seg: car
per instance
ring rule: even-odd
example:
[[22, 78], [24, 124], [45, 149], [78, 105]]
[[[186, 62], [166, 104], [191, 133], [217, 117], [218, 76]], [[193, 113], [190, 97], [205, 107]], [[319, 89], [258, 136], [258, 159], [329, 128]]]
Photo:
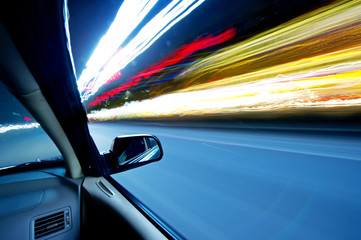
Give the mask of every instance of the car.
[[[116, 173], [162, 159], [163, 154], [161, 145], [158, 139], [153, 135], [116, 136], [109, 152], [101, 155], [94, 143], [88, 129], [86, 113], [81, 102], [75, 79], [65, 25], [66, 2], [61, 0], [57, 1], [23, 1], [20, 9], [16, 4], [11, 4], [1, 10], [1, 81], [7, 88], [25, 107], [47, 133], [60, 151], [61, 156], [43, 160], [30, 159], [26, 162], [16, 164], [16, 156], [11, 156], [11, 162], [6, 162], [3, 155], [0, 182], [0, 239], [117, 239], [121, 236], [133, 239], [164, 239], [177, 237], [175, 232], [160, 223], [155, 216], [148, 213], [146, 208], [136, 201], [134, 197], [108, 176], [112, 173]], [[34, 139], [21, 146], [20, 140], [14, 143], [17, 147], [16, 151], [21, 152], [23, 147], [34, 144]]]

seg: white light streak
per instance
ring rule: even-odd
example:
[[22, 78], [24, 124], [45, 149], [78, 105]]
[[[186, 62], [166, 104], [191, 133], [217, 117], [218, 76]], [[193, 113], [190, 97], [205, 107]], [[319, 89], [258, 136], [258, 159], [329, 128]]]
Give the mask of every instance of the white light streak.
[[[122, 43], [112, 46], [108, 45], [106, 39], [112, 40], [115, 36], [110, 33], [115, 34], [125, 31], [117, 25], [112, 24], [111, 28], [103, 38], [89, 61], [78, 82], [78, 88], [82, 96], [82, 101], [86, 100], [97, 92], [102, 85], [117, 72], [123, 69], [132, 61], [147, 49], [161, 36], [173, 26], [199, 6], [199, 5], [206, 0], [175, 0], [170, 3], [146, 24], [128, 44], [118, 51], [119, 47]], [[125, 22], [130, 23], [139, 19], [133, 16], [139, 16], [139, 8], [134, 8], [134, 10], [127, 10], [124, 4], [120, 7], [128, 12]], [[139, 22], [133, 24], [126, 30], [127, 36], [138, 26]], [[152, 8], [154, 5], [152, 1]], [[123, 42], [126, 38], [124, 36]], [[103, 52], [107, 54], [102, 55]]]
[[[210, 114], [268, 111], [278, 109], [326, 108], [356, 106], [361, 106], [361, 98], [343, 100], [330, 98], [328, 101], [318, 101], [320, 95], [326, 94], [326, 96], [346, 90], [350, 87], [354, 87], [356, 92], [360, 92], [360, 81], [358, 77], [345, 78], [340, 82], [336, 77], [327, 79], [316, 79], [319, 74], [327, 74], [333, 76], [338, 73], [346, 73], [357, 69], [361, 69], [361, 61], [353, 62], [334, 65], [334, 66], [306, 72], [287, 75], [278, 75], [273, 78], [265, 79], [261, 81], [249, 83], [237, 84], [229, 86], [217, 87], [201, 90], [185, 92], [177, 92], [164, 95], [151, 99], [131, 102], [121, 107], [93, 112], [87, 115], [90, 121], [135, 118], [164, 117], [201, 115]], [[329, 84], [335, 84], [334, 86], [325, 88], [324, 83]]]
[[9, 131], [16, 130], [30, 129], [35, 128], [39, 128], [40, 126], [40, 124], [38, 123], [32, 123], [28, 124], [13, 124], [0, 126], [0, 134], [3, 133], [5, 133]]
[[98, 73], [104, 65], [109, 59], [112, 56], [131, 33], [139, 24], [154, 6], [158, 0], [150, 0], [146, 1], [142, 0], [125, 0], [119, 9], [117, 13], [116, 17], [107, 32], [102, 38], [99, 43], [86, 65], [86, 69], [82, 73], [78, 81], [78, 87], [80, 92], [87, 88], [89, 83]]

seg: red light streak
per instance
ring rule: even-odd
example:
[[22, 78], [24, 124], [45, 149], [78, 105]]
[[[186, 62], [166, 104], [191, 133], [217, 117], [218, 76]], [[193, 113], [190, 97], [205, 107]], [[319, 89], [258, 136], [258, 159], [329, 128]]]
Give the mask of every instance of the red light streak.
[[[155, 64], [134, 76], [129, 79], [118, 87], [102, 94], [91, 101], [88, 105], [88, 107], [95, 106], [102, 103], [103, 101], [107, 100], [111, 97], [124, 91], [129, 88], [138, 84], [142, 79], [146, 79], [163, 70], [167, 67], [177, 64], [187, 57], [196, 52], [200, 50], [208, 48], [225, 42], [236, 36], [236, 28], [232, 28], [216, 36], [210, 35], [205, 37], [201, 37], [193, 42], [189, 44], [182, 46], [177, 49], [163, 60]], [[106, 84], [118, 79], [121, 75], [120, 71], [108, 80]], [[116, 76], [120, 74], [117, 78]]]

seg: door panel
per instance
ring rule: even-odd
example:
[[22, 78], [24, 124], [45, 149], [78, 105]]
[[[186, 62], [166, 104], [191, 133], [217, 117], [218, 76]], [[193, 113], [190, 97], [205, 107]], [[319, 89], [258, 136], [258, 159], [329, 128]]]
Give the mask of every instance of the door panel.
[[83, 229], [82, 231], [84, 239], [118, 239], [122, 238], [131, 239], [167, 239], [155, 226], [116, 189], [103, 177], [96, 178], [92, 177], [86, 177], [83, 184]]

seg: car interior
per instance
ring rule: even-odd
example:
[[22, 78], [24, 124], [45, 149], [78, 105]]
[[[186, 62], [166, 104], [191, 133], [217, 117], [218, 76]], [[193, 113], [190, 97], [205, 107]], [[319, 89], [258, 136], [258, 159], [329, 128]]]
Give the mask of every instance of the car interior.
[[[85, 111], [81, 103], [74, 75], [69, 42], [67, 36], [67, 14], [66, 1], [14, 1], [1, 8], [0, 38], [1, 42], [1, 81], [9, 90], [27, 109], [55, 143], [61, 153], [63, 161], [48, 161], [43, 163], [1, 170], [0, 183], [0, 239], [117, 239], [121, 238], [134, 239], [163, 239], [180, 237], [160, 222], [153, 216], [125, 190], [121, 192], [122, 187], [108, 178], [110, 172], [117, 172], [145, 164], [138, 161], [131, 166], [115, 169], [111, 162], [114, 157], [100, 155], [89, 133]], [[162, 154], [158, 154], [153, 160], [159, 160]]]
[[[314, 1], [329, 7], [316, 9], [335, 20], [302, 17], [309, 25], [296, 21], [292, 24], [303, 27], [294, 29], [286, 21], [284, 29], [279, 23], [283, 19], [292, 19], [292, 14], [283, 14], [303, 1], [269, 1], [277, 7], [268, 11], [273, 16], [259, 17], [250, 20], [238, 13], [239, 7], [256, 8], [267, 1], [242, 1], [238, 8], [229, 3], [223, 16], [231, 21], [231, 13], [246, 19], [249, 29], [275, 19], [276, 31], [261, 28], [256, 36], [245, 27], [237, 30], [237, 25], [231, 27], [218, 23], [225, 1], [216, 1], [215, 10], [219, 15], [212, 15], [203, 4], [199, 9], [202, 14], [186, 19], [188, 26], [194, 25], [195, 19], [206, 16], [205, 21], [218, 25], [223, 33], [214, 31], [195, 36], [194, 41], [184, 45], [173, 43], [164, 36], [164, 43], [170, 54], [186, 52], [186, 58], [178, 59], [181, 54], [167, 58], [167, 51], [158, 53], [163, 72], [153, 72], [160, 64], [151, 65], [135, 75], [149, 75], [146, 81], [157, 75], [161, 82], [169, 69], [181, 75], [185, 72], [195, 76], [190, 83], [198, 79], [197, 71], [201, 65], [202, 84], [187, 87], [182, 94], [211, 95], [216, 85], [204, 75], [219, 72], [219, 76], [227, 75], [226, 79], [215, 77], [216, 81], [222, 81], [221, 89], [226, 88], [226, 81], [246, 75], [251, 79], [242, 88], [252, 83], [258, 86], [270, 85], [270, 90], [245, 91], [244, 95], [257, 97], [257, 104], [251, 109], [249, 122], [233, 110], [217, 115], [219, 105], [215, 104], [216, 112], [209, 115], [191, 115], [189, 125], [184, 111], [169, 120], [160, 113], [158, 122], [147, 119], [138, 120], [144, 125], [136, 125], [133, 117], [123, 122], [114, 118], [105, 123], [91, 118], [92, 111], [97, 113], [119, 107], [120, 95], [115, 95], [108, 109], [102, 109], [101, 101], [88, 109], [78, 87], [69, 34], [69, 12], [67, 0], [20, 0], [6, 2], [0, 9], [0, 81], [1, 111], [11, 111], [0, 115], [0, 239], [221, 239], [358, 239], [360, 234], [361, 209], [359, 185], [360, 179], [360, 91], [361, 14], [356, 14], [361, 8], [361, 0], [346, 1]], [[6, 114], [34, 124], [34, 135], [22, 130], [3, 134], [2, 130], [9, 121], [1, 119]], [[35, 159], [27, 150], [45, 150], [48, 146], [35, 145], [39, 127], [59, 155]], [[289, 88], [313, 98], [313, 88], [303, 88], [303, 78], [307, 84], [316, 81], [320, 96], [313, 102], [288, 96]], [[284, 99], [266, 111], [261, 110], [269, 107], [263, 96], [273, 92], [288, 95]], [[11, 95], [30, 115], [20, 115], [13, 111], [4, 93]], [[220, 72], [218, 62], [234, 55], [241, 55], [242, 51], [255, 54], [224, 65]], [[258, 66], [240, 75], [232, 75], [230, 70], [253, 64]], [[331, 26], [321, 34], [299, 39], [307, 31], [319, 31], [326, 22]], [[238, 90], [231, 96], [225, 89], [224, 95], [213, 94], [218, 98], [223, 97], [232, 104], [237, 100]], [[102, 143], [114, 132], [106, 152], [96, 140], [100, 131]], [[345, 104], [329, 107], [332, 111], [323, 111], [316, 101]], [[167, 76], [174, 81], [161, 86], [154, 83], [155, 89], [178, 84], [185, 85], [189, 83]], [[122, 93], [126, 102], [121, 106], [132, 107], [134, 102], [143, 103], [143, 100], [129, 100], [127, 93]], [[187, 14], [204, 1], [200, 0], [183, 9]], [[292, 73], [287, 77], [277, 73], [279, 66]], [[254, 51], [267, 41], [273, 48]], [[272, 88], [274, 82], [285, 82], [287, 87]], [[278, 106], [292, 101], [289, 112]], [[183, 65], [194, 58], [197, 65], [191, 65], [193, 70]], [[264, 80], [252, 82], [263, 72], [268, 76]], [[218, 103], [213, 98], [205, 98], [201, 102]], [[289, 43], [281, 32], [286, 32], [293, 40]], [[316, 22], [319, 29], [304, 29]], [[347, 10], [336, 15], [338, 5]], [[302, 53], [310, 49], [315, 52], [306, 57]], [[207, 62], [210, 58], [216, 60], [210, 69]], [[193, 106], [195, 102], [187, 95], [186, 102]], [[332, 89], [326, 93], [327, 88], [334, 85], [346, 85]], [[160, 100], [175, 105], [170, 97]], [[281, 121], [285, 115], [290, 116], [291, 122]], [[176, 15], [170, 24], [175, 24], [181, 17]], [[312, 64], [321, 60], [317, 69], [313, 70]], [[147, 166], [156, 169], [148, 175]], [[9, 154], [6, 150], [10, 146], [15, 152]], [[346, 50], [339, 47], [345, 43], [349, 44]], [[311, 10], [312, 0], [305, 0]], [[331, 56], [334, 65], [326, 64]], [[172, 29], [175, 37], [182, 33]], [[352, 101], [354, 105], [347, 105], [344, 100]], [[207, 49], [200, 50], [200, 45], [207, 45]], [[324, 75], [331, 81], [322, 82]], [[276, 46], [281, 40], [284, 48]], [[334, 52], [323, 51], [326, 46]], [[11, 139], [10, 134], [17, 135], [17, 139]], [[84, 88], [92, 84], [92, 77]], [[338, 21], [347, 23], [343, 28]], [[118, 82], [127, 83], [125, 77]], [[306, 68], [297, 73], [296, 68]], [[216, 120], [203, 123], [204, 119]], [[181, 63], [183, 68], [173, 67]], [[199, 124], [190, 121], [199, 119]], [[145, 95], [154, 96], [144, 90]], [[282, 35], [276, 42], [276, 35]], [[291, 85], [299, 80], [299, 85]], [[117, 76], [122, 74], [118, 68]], [[171, 131], [173, 125], [177, 131]], [[346, 93], [339, 93], [343, 88]], [[163, 109], [155, 104], [156, 109]]]

